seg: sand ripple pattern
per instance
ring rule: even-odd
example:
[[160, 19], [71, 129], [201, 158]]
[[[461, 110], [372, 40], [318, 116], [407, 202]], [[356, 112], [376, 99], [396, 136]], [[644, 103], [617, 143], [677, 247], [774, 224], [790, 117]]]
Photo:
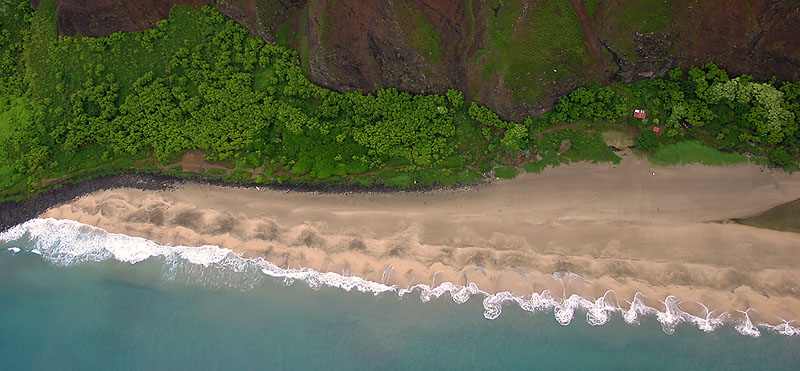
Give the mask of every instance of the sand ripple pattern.
[[542, 305], [565, 321], [580, 307], [588, 311], [590, 323], [602, 323], [607, 313], [621, 312], [631, 322], [641, 314], [657, 315], [665, 324], [691, 322], [704, 329], [714, 329], [721, 323], [766, 323], [779, 327], [800, 316], [800, 234], [760, 229], [721, 221], [752, 215], [800, 197], [800, 176], [752, 166], [717, 168], [694, 166], [655, 169], [630, 154], [619, 166], [575, 164], [471, 189], [421, 193], [371, 194], [318, 194], [186, 184], [174, 191], [147, 191], [120, 189], [97, 192], [45, 212], [41, 217], [72, 220], [111, 232], [144, 238], [164, 246], [211, 246], [275, 266], [267, 270], [292, 279], [292, 272], [310, 272], [299, 278], [312, 284], [326, 277], [354, 277], [400, 290], [424, 289], [423, 297], [444, 290], [456, 300], [478, 293], [487, 294], [487, 317], [493, 317], [505, 300], [530, 308]]

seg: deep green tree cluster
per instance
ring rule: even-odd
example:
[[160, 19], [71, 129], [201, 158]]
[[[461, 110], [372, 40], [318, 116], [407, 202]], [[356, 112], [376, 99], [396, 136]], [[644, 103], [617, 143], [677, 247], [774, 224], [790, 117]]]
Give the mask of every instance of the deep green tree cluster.
[[727, 149], [765, 154], [782, 147], [793, 158], [797, 158], [798, 134], [796, 95], [792, 94], [794, 83], [758, 82], [752, 76], [746, 75], [731, 79], [726, 72], [712, 63], [708, 63], [700, 67], [691, 67], [686, 78], [680, 69], [672, 70], [667, 77], [653, 79], [640, 83], [644, 90], [652, 91], [647, 100], [655, 116], [663, 116], [667, 137], [704, 139], [711, 144]]
[[[78, 159], [83, 152], [100, 153], [103, 161], [153, 155], [164, 165], [188, 150], [202, 150], [209, 161], [228, 161], [256, 167], [266, 163], [270, 171], [322, 179], [360, 173], [392, 163], [404, 166], [437, 167], [454, 154], [456, 129], [453, 120], [455, 113], [465, 109], [463, 95], [455, 90], [443, 95], [420, 95], [384, 88], [373, 94], [333, 92], [311, 83], [303, 73], [296, 52], [261, 41], [211, 7], [174, 9], [170, 19], [158, 22], [155, 28], [137, 33], [117, 33], [107, 37], [89, 38], [74, 36], [55, 37], [53, 0], [43, 0], [39, 8], [28, 57], [27, 74], [31, 77], [30, 96], [42, 109], [40, 124], [45, 126], [43, 142], [51, 152]], [[41, 163], [34, 166], [17, 166], [15, 171], [27, 174], [41, 172]], [[5, 151], [6, 162], [19, 154]]]
[[527, 147], [528, 132], [530, 125], [530, 119], [525, 120], [523, 124], [515, 122], [503, 120], [493, 111], [486, 107], [473, 103], [469, 107], [468, 112], [471, 118], [483, 125], [482, 132], [488, 141], [494, 136], [493, 129], [502, 133], [502, 137], [500, 140], [501, 147], [508, 151], [518, 151]]
[[[46, 142], [47, 133], [45, 128], [40, 125], [42, 113], [37, 104], [25, 96], [25, 64], [22, 58], [26, 43], [29, 39], [31, 25], [33, 18], [33, 10], [29, 1], [0, 1], [0, 188], [4, 188], [24, 180], [27, 174], [43, 171], [52, 152]], [[33, 178], [29, 178], [27, 182], [32, 183]]]
[[21, 57], [33, 17], [33, 10], [29, 2], [0, 1], [0, 93], [20, 96], [25, 92], [23, 87], [24, 65]]
[[[775, 164], [786, 165], [798, 159], [800, 143], [798, 127], [798, 84], [791, 82], [759, 82], [747, 74], [731, 79], [726, 72], [711, 62], [699, 67], [692, 67], [687, 71], [677, 68], [670, 71], [667, 75], [624, 85], [618, 84], [606, 87], [591, 86], [580, 88], [565, 96], [560, 98], [554, 110], [549, 113], [549, 126], [564, 122], [580, 122], [584, 123], [607, 122], [613, 123], [624, 117], [629, 117], [627, 122], [636, 124], [646, 131], [652, 126], [662, 126], [663, 140], [676, 141], [687, 139], [700, 140], [713, 147], [768, 156]], [[642, 147], [653, 148], [658, 144], [659, 138], [653, 134], [644, 132], [638, 139]], [[648, 118], [642, 121], [629, 118], [634, 108], [646, 109]]]
[[656, 134], [651, 130], [644, 130], [637, 135], [635, 147], [642, 151], [649, 152], [655, 150], [658, 146], [658, 138]]
[[588, 122], [604, 121], [615, 122], [620, 118], [629, 114], [631, 108], [627, 99], [623, 95], [617, 94], [611, 87], [600, 87], [596, 85], [586, 87], [580, 87], [569, 94], [560, 98], [550, 119], [552, 124], [564, 122], [572, 123], [577, 121]]
[[[47, 135], [46, 130], [40, 123], [41, 113], [27, 97], [0, 96], [0, 137], [0, 176], [0, 185], [8, 186], [21, 179], [23, 175], [43, 170], [52, 152], [43, 140]], [[5, 173], [4, 169], [12, 173]]]

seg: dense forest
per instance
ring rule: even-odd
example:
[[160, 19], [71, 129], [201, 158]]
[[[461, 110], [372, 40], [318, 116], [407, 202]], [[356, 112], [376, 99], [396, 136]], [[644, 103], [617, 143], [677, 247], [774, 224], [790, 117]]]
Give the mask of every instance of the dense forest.
[[[746, 75], [733, 78], [712, 63], [634, 83], [582, 87], [561, 98], [552, 111], [517, 122], [505, 120], [489, 109], [467, 101], [460, 91], [426, 95], [383, 89], [371, 94], [332, 91], [313, 84], [305, 77], [295, 51], [264, 42], [211, 7], [176, 6], [168, 19], [145, 31], [113, 34], [107, 37], [57, 36], [55, 0], [42, 0], [35, 12], [28, 1], [0, 0], [0, 48], [0, 198], [17, 198], [52, 185], [113, 172], [132, 171], [161, 171], [182, 176], [200, 176], [238, 182], [379, 185], [402, 188], [475, 183], [486, 176], [513, 177], [521, 169], [532, 172], [572, 161], [619, 162], [619, 158], [608, 145], [629, 146], [659, 159], [677, 151], [690, 156], [672, 162], [699, 161], [717, 156], [733, 159], [726, 162], [757, 161], [797, 170], [800, 144], [797, 119], [800, 115], [800, 83], [757, 80]], [[187, 151], [200, 151], [211, 168], [190, 172], [180, 167], [180, 160]], [[692, 158], [686, 143], [702, 149], [700, 158]], [[647, 111], [647, 120], [632, 118], [634, 108]], [[663, 136], [652, 132], [658, 126]]]

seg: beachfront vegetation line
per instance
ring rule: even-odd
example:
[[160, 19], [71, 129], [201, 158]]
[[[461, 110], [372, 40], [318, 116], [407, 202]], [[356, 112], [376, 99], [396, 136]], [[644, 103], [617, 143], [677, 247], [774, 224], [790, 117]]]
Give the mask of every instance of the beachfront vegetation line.
[[[800, 116], [800, 83], [759, 82], [746, 75], [731, 79], [726, 72], [709, 63], [686, 71], [675, 69], [665, 76], [628, 84], [582, 87], [561, 98], [553, 111], [517, 122], [504, 120], [489, 108], [465, 101], [463, 94], [452, 89], [444, 94], [413, 94], [390, 88], [367, 94], [360, 92], [339, 93], [315, 85], [306, 78], [295, 51], [263, 42], [211, 7], [175, 6], [169, 19], [158, 22], [154, 28], [140, 32], [118, 33], [105, 37], [58, 36], [55, 0], [42, 0], [35, 12], [26, 0], [4, 0], [0, 14], [2, 58], [0, 70], [0, 199], [16, 198], [67, 181], [116, 172], [134, 170], [189, 174], [238, 182], [376, 185], [406, 188], [475, 183], [497, 168], [497, 176], [514, 177], [520, 168], [533, 172], [572, 161], [617, 162], [621, 160], [603, 140], [602, 132], [613, 129], [631, 134], [640, 150], [648, 152], [690, 139], [698, 145], [770, 158], [773, 163], [796, 170], [799, 142], [796, 117]], [[207, 168], [180, 167], [179, 160], [189, 150], [201, 151]], [[647, 119], [632, 118], [633, 108], [645, 110]], [[656, 136], [652, 128], [664, 129]], [[700, 157], [710, 152], [695, 151]]]

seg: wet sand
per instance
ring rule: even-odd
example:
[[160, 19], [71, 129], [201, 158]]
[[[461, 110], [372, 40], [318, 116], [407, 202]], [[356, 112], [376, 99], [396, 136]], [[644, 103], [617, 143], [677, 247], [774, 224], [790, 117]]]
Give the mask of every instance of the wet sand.
[[[576, 294], [591, 300], [613, 290], [617, 303], [625, 309], [636, 293], [645, 294], [647, 304], [663, 311], [668, 294], [682, 300], [681, 309], [705, 318], [703, 305], [716, 313], [750, 310], [752, 320], [776, 324], [800, 318], [800, 235], [719, 221], [754, 215], [781, 204], [800, 198], [800, 176], [755, 166], [713, 167], [694, 165], [672, 168], [655, 168], [645, 161], [628, 154], [620, 165], [575, 164], [463, 190], [377, 194], [327, 194], [288, 192], [262, 189], [240, 189], [185, 183], [180, 189], [148, 191], [124, 188], [96, 192], [45, 212], [42, 217], [69, 219], [100, 227], [111, 232], [147, 238], [163, 244], [195, 246], [209, 244], [231, 249], [249, 257], [262, 257], [282, 267], [307, 268], [363, 277], [369, 280], [406, 287], [421, 283], [435, 285], [448, 281], [462, 285], [473, 283], [489, 293], [507, 291], [523, 295], [549, 290], [556, 298]], [[570, 272], [580, 276], [565, 276], [557, 272]]]

